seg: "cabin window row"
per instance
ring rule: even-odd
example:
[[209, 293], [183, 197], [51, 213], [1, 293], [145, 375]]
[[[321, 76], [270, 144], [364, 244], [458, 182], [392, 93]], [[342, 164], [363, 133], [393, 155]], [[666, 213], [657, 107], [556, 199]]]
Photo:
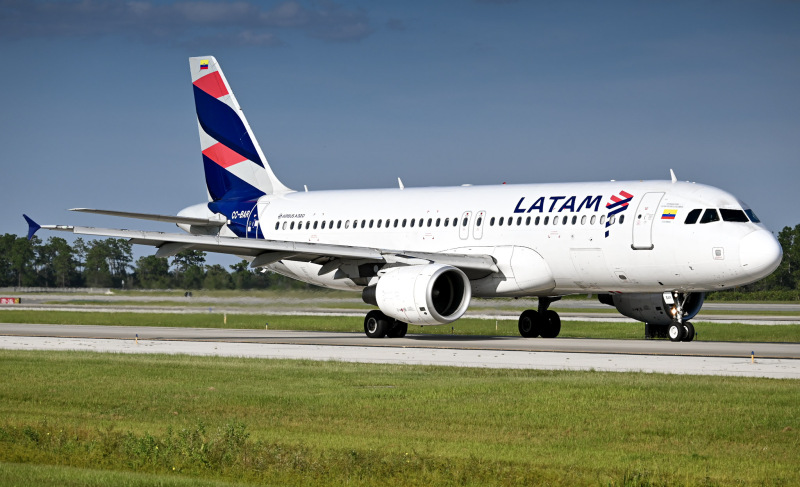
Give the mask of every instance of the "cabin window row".
[[[275, 229], [292, 230], [296, 229], [301, 230], [333, 229], [382, 228], [399, 228], [430, 227], [451, 226], [456, 227], [458, 224], [458, 218], [452, 218], [446, 218], [411, 219], [361, 220], [351, 220], [309, 221], [301, 221], [297, 222], [291, 221], [276, 222]], [[469, 220], [465, 217], [462, 225], [466, 226]], [[480, 225], [480, 217], [477, 224]]]
[[[552, 216], [552, 220], [550, 216], [537, 216], [534, 218], [528, 216], [524, 218], [520, 216], [516, 217], [510, 217], [506, 220], [503, 216], [496, 220], [495, 217], [490, 218], [489, 223], [490, 226], [498, 225], [496, 226], [517, 226], [544, 225], [569, 225], [567, 224], [577, 225], [579, 221], [581, 225], [593, 225], [598, 223], [603, 226], [606, 222], [606, 215], [601, 215], [598, 219], [597, 215], [588, 216], [583, 214], [580, 218], [576, 215], [570, 216]], [[610, 224], [616, 223], [616, 217], [612, 215], [609, 219]], [[624, 223], [624, 215], [620, 215], [619, 222], [620, 224]]]
[[[299, 222], [290, 221], [276, 222], [274, 230], [308, 230], [327, 229], [388, 228], [443, 227], [456, 227], [459, 223], [458, 218], [418, 218], [420, 219], [353, 220], [352, 225], [350, 220], [311, 221]], [[574, 215], [572, 217], [566, 216], [561, 217], [555, 216], [551, 218], [550, 216], [532, 218], [531, 216], [524, 217], [499, 217], [499, 219], [492, 217], [489, 221], [489, 226], [511, 226], [515, 225], [519, 226], [542, 225], [566, 225], [570, 224], [575, 225], [579, 222], [578, 216]], [[584, 215], [580, 217], [580, 225], [588, 224], [593, 225], [598, 222], [602, 226], [606, 221], [606, 215], [601, 215], [598, 220], [597, 215], [588, 216]], [[483, 218], [479, 215], [476, 220], [475, 225], [479, 227], [483, 225]], [[467, 226], [470, 218], [464, 217], [461, 226]], [[613, 215], [609, 220], [612, 225], [616, 222]], [[619, 219], [620, 224], [624, 222], [624, 214]]]

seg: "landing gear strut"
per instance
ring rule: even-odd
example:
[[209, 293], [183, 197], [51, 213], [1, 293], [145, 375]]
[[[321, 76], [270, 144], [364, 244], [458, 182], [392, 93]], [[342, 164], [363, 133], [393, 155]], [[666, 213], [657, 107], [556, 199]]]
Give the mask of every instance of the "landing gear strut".
[[365, 316], [364, 325], [365, 334], [370, 338], [381, 338], [385, 337], [392, 338], [401, 338], [405, 336], [408, 328], [408, 324], [386, 316], [385, 314], [378, 310], [372, 310]]
[[519, 318], [518, 327], [521, 336], [528, 338], [534, 338], [540, 336], [544, 338], [556, 338], [560, 332], [561, 326], [561, 321], [558, 313], [552, 310], [548, 310], [549, 304], [562, 298], [558, 297], [540, 297], [539, 302], [538, 311], [534, 310], [527, 310], [523, 311]]

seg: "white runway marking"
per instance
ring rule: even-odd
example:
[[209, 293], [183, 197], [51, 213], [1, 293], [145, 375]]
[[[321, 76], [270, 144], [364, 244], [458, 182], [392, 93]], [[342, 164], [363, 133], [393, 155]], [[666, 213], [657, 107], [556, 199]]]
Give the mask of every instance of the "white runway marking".
[[800, 360], [786, 359], [756, 359], [754, 363], [748, 358], [640, 355], [517, 351], [511, 350], [472, 350], [395, 347], [333, 346], [203, 341], [142, 340], [134, 340], [74, 338], [0, 336], [0, 349], [61, 351], [66, 350], [136, 354], [186, 354], [190, 355], [280, 359], [329, 360], [351, 362], [521, 369], [562, 370], [595, 370], [600, 371], [756, 377], [800, 379]]

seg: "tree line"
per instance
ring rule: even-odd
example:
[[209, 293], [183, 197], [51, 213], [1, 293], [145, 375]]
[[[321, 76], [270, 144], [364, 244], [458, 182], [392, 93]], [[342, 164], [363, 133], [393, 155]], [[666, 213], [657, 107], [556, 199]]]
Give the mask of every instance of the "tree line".
[[88, 287], [136, 289], [184, 289], [191, 290], [293, 288], [307, 288], [306, 284], [270, 272], [264, 273], [249, 268], [249, 263], [243, 260], [226, 268], [219, 264], [207, 265], [205, 252], [185, 249], [169, 259], [152, 255], [140, 257], [134, 261], [131, 243], [124, 239], [84, 240], [78, 237], [71, 246], [65, 239], [58, 237], [49, 237], [46, 242], [35, 236], [29, 241], [24, 237], [8, 233], [0, 237], [0, 287], [51, 287], [55, 288]]
[[[140, 257], [134, 263], [131, 244], [126, 239], [110, 239], [85, 241], [78, 237], [71, 246], [61, 237], [49, 237], [45, 243], [35, 235], [30, 241], [23, 237], [8, 233], [0, 237], [0, 287], [99, 287], [137, 289], [264, 289], [272, 287], [283, 288], [307, 288], [306, 284], [272, 273], [263, 273], [250, 269], [247, 261], [243, 260], [226, 268], [218, 264], [207, 265], [204, 251], [185, 250], [168, 259], [152, 255]], [[732, 292], [764, 293], [766, 299], [800, 299], [800, 223], [793, 228], [788, 226], [779, 232], [778, 239], [784, 251], [783, 260], [775, 272], [762, 280]], [[713, 293], [721, 298], [726, 292]]]

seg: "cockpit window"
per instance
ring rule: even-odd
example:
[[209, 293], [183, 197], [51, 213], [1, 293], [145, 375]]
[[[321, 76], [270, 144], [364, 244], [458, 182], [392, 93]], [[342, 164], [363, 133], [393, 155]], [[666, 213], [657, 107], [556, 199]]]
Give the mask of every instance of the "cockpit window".
[[719, 221], [720, 219], [719, 215], [716, 209], [706, 209], [699, 223], [704, 224]]
[[752, 222], [756, 223], [760, 223], [761, 221], [760, 220], [753, 211], [752, 209], [746, 209], [745, 212]]
[[740, 222], [747, 223], [748, 219], [743, 210], [729, 209], [719, 209], [723, 221], [730, 222]]
[[702, 211], [701, 209], [695, 209], [691, 211], [690, 211], [687, 216], [685, 222], [685, 224], [695, 224], [697, 221]]

